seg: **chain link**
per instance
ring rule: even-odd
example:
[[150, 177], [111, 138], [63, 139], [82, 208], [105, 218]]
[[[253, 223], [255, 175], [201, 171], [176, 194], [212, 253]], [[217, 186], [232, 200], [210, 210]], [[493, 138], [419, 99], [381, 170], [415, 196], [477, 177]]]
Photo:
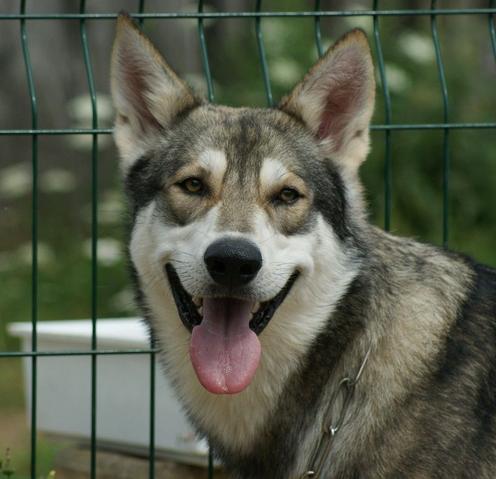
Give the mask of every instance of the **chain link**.
[[[307, 469], [299, 479], [311, 478], [318, 479], [329, 456], [335, 436], [343, 426], [347, 411], [352, 399], [357, 384], [361, 377], [371, 351], [370, 346], [358, 371], [354, 378], [348, 377], [344, 377], [339, 383], [335, 391], [332, 395], [322, 421], [322, 435], [310, 458]], [[342, 405], [336, 423], [332, 419], [332, 409], [340, 393], [344, 394]]]

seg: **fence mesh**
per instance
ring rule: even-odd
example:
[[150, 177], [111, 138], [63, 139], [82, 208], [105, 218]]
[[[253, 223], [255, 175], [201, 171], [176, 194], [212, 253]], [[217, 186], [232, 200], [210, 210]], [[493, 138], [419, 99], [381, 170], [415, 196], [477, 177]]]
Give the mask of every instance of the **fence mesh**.
[[[155, 355], [157, 351], [153, 345], [145, 349], [99, 349], [97, 339], [98, 301], [98, 225], [99, 137], [112, 134], [112, 129], [100, 126], [91, 51], [86, 27], [89, 22], [114, 22], [118, 12], [94, 13], [87, 11], [85, 0], [81, 0], [78, 13], [30, 13], [28, 0], [20, 0], [18, 13], [0, 13], [0, 22], [19, 22], [21, 44], [27, 82], [27, 90], [31, 111], [30, 129], [0, 129], [0, 136], [25, 136], [31, 143], [32, 193], [32, 233], [31, 302], [32, 348], [27, 352], [0, 351], [0, 358], [27, 357], [31, 362], [31, 479], [37, 478], [37, 358], [51, 356], [89, 356], [91, 360], [91, 452], [90, 477], [97, 478], [96, 458], [98, 433], [97, 414], [97, 381], [98, 357], [106, 355], [150, 355], [149, 479], [155, 478]], [[405, 9], [382, 9], [380, 0], [373, 0], [369, 8], [342, 10], [324, 10], [319, 0], [315, 0], [313, 8], [303, 11], [266, 11], [262, 0], [255, 0], [252, 11], [206, 11], [203, 0], [197, 2], [197, 11], [157, 12], [146, 11], [146, 0], [139, 0], [132, 15], [141, 25], [148, 20], [163, 21], [174, 19], [193, 19], [197, 21], [199, 45], [209, 101], [215, 102], [216, 96], [209, 58], [205, 22], [211, 19], [240, 19], [253, 24], [267, 106], [273, 106], [274, 100], [263, 32], [264, 20], [272, 18], [310, 18], [314, 23], [315, 47], [320, 57], [324, 51], [321, 24], [323, 18], [350, 17], [373, 18], [373, 41], [384, 109], [384, 123], [371, 125], [371, 130], [384, 133], [384, 226], [387, 231], [391, 228], [392, 193], [392, 136], [395, 131], [416, 130], [440, 130], [443, 135], [442, 158], [442, 244], [447, 247], [449, 236], [450, 146], [450, 133], [454, 130], [496, 129], [496, 122], [451, 122], [450, 103], [443, 59], [443, 49], [438, 32], [438, 18], [448, 16], [487, 16], [487, 36], [496, 60], [495, 0], [489, 0], [486, 7], [470, 8], [441, 8], [436, 0], [431, 0], [429, 8]], [[39, 225], [39, 140], [41, 136], [91, 135], [91, 205], [91, 316], [92, 326], [91, 349], [87, 351], [42, 351], [38, 349], [37, 334], [39, 290], [38, 255]], [[38, 94], [35, 84], [35, 73], [31, 59], [28, 23], [48, 20], [69, 20], [79, 23], [79, 32], [89, 95], [91, 100], [91, 128], [71, 128], [47, 129], [39, 128], [38, 113]], [[434, 48], [443, 111], [442, 122], [395, 123], [392, 114], [392, 103], [381, 40], [381, 21], [387, 17], [426, 17], [430, 23], [431, 37]], [[212, 461], [210, 456], [208, 478], [214, 477]], [[311, 4], [305, 1], [303, 9]]]

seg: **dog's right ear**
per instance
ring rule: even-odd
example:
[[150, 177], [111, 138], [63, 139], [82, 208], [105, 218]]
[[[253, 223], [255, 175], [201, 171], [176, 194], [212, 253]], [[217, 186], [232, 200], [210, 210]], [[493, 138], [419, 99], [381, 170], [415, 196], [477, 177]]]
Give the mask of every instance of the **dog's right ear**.
[[127, 14], [120, 14], [117, 21], [117, 29], [113, 47], [111, 63], [111, 91], [116, 113], [114, 136], [121, 158], [124, 171], [146, 151], [157, 138], [160, 132], [168, 128], [180, 113], [200, 103], [190, 89], [167, 64], [161, 55], [151, 43], [140, 31]]

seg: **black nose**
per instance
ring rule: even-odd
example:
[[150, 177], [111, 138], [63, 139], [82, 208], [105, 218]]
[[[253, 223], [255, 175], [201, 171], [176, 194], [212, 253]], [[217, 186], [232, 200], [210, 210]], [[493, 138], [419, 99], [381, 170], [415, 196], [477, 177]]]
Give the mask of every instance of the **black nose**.
[[209, 273], [214, 280], [221, 285], [233, 287], [245, 285], [255, 278], [262, 265], [262, 257], [259, 249], [252, 243], [246, 240], [241, 239], [223, 238], [212, 243], [205, 252], [204, 259]]

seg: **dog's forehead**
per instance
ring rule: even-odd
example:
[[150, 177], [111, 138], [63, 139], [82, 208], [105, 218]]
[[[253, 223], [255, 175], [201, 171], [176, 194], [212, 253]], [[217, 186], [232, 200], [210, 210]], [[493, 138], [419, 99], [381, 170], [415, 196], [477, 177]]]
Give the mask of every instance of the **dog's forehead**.
[[236, 175], [246, 180], [262, 177], [267, 180], [283, 171], [296, 170], [302, 167], [301, 162], [303, 158], [313, 157], [314, 143], [301, 125], [291, 117], [277, 110], [203, 106], [192, 112], [188, 117], [174, 132], [172, 139], [176, 142], [184, 142], [182, 150], [188, 161], [198, 161], [202, 167], [215, 173], [227, 172], [229, 176]]

